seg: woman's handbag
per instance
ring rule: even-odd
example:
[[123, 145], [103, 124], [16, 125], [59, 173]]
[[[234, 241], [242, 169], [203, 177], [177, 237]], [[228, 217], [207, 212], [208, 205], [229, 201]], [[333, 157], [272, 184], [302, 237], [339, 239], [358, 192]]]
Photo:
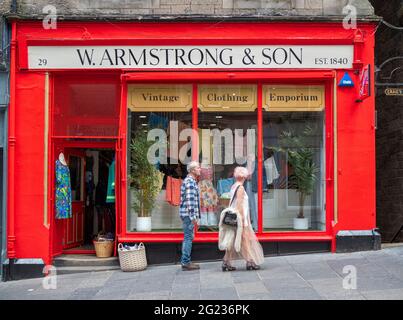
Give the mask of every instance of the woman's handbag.
[[237, 227], [237, 213], [235, 209], [231, 208], [231, 206], [236, 196], [239, 187], [240, 187], [239, 185], [235, 191], [234, 195], [230, 202], [229, 207], [225, 209], [223, 220], [223, 224], [234, 227]]

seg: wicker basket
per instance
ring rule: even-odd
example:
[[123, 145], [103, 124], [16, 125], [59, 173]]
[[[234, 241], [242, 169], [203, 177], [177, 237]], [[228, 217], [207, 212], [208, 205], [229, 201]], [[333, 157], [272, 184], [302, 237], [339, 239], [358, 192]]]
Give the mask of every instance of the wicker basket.
[[96, 256], [100, 258], [104, 258], [111, 257], [113, 253], [115, 241], [93, 241], [96, 253]]
[[123, 250], [123, 246], [120, 242], [118, 246], [119, 259], [121, 270], [125, 272], [130, 271], [137, 271], [144, 270], [147, 266], [146, 254], [144, 244], [140, 243], [137, 250]]

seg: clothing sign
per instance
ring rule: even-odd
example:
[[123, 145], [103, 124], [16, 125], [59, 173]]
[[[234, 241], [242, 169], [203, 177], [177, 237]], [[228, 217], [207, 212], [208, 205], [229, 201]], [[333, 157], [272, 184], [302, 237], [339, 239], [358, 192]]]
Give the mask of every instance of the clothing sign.
[[263, 104], [263, 108], [267, 111], [276, 111], [280, 112], [295, 111], [319, 111], [323, 110], [325, 105], [324, 86], [300, 86], [278, 85], [265, 85], [263, 88], [263, 95], [264, 99]]
[[219, 85], [200, 85], [198, 90], [199, 94], [199, 108], [205, 112], [232, 112], [236, 111], [243, 112], [253, 112], [257, 107], [257, 85], [225, 85], [227, 86]]
[[302, 68], [327, 69], [352, 68], [353, 54], [353, 45], [304, 45], [300, 46], [270, 45], [265, 46], [260, 45], [246, 46], [242, 45], [210, 46], [61, 46], [28, 46], [28, 69], [153, 69], [240, 69], [279, 69]]

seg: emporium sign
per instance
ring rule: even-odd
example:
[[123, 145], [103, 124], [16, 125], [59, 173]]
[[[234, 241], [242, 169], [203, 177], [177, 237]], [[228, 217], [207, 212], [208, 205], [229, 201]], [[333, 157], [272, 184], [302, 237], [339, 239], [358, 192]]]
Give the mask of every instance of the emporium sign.
[[272, 46], [252, 45], [254, 46], [229, 45], [227, 46], [28, 46], [28, 69], [160, 69], [276, 69], [299, 68], [312, 68], [316, 69], [325, 68], [335, 69], [352, 67], [353, 57], [353, 45], [316, 45], [286, 46], [282, 45]]

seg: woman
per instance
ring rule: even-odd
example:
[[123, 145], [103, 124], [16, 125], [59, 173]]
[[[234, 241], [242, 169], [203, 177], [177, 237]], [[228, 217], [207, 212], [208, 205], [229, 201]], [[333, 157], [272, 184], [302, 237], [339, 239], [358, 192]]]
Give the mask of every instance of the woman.
[[[250, 221], [248, 197], [243, 185], [249, 174], [247, 169], [243, 167], [236, 167], [234, 171], [234, 177], [236, 181], [231, 188], [231, 207], [235, 209], [238, 213], [237, 231], [230, 229], [235, 227], [223, 225], [223, 215], [220, 220], [220, 237], [219, 245], [220, 249], [225, 248], [226, 253], [223, 260], [222, 271], [233, 271], [237, 269], [231, 265], [231, 261], [240, 257], [246, 260], [246, 270], [257, 270], [261, 268], [258, 266], [264, 262], [263, 250], [255, 234]], [[240, 246], [236, 243], [240, 241]], [[227, 237], [229, 233], [231, 236]]]

